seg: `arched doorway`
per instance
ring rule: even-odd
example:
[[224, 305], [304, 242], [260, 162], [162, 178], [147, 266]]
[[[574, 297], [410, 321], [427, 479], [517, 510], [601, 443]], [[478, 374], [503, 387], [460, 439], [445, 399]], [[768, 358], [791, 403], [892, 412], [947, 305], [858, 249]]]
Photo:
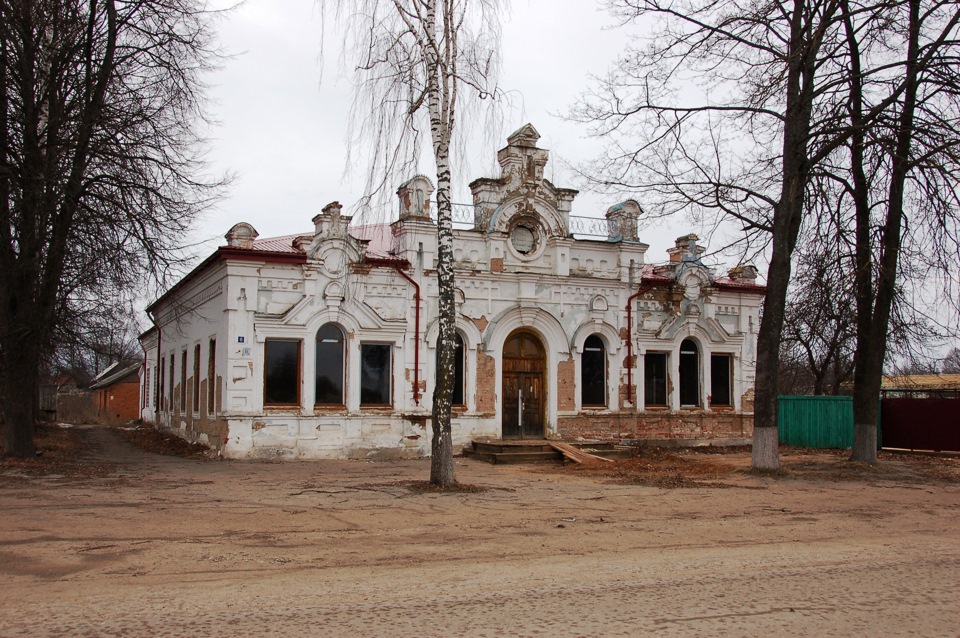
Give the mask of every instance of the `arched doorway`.
[[503, 387], [502, 437], [507, 438], [542, 438], [544, 434], [545, 390], [545, 369], [546, 365], [545, 352], [541, 342], [534, 334], [524, 331], [517, 331], [508, 338], [503, 347]]

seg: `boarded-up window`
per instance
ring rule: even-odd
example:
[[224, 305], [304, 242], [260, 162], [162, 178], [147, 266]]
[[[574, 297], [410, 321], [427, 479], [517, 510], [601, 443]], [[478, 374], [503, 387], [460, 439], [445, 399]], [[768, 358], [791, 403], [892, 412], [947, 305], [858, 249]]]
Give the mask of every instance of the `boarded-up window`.
[[264, 404], [274, 406], [294, 406], [299, 405], [300, 373], [300, 354], [301, 342], [292, 340], [268, 339], [265, 341]]
[[361, 344], [360, 353], [361, 359], [360, 392], [360, 404], [364, 406], [390, 405], [392, 401], [391, 393], [392, 379], [391, 370], [392, 366], [391, 355], [391, 344]]
[[581, 360], [581, 405], [586, 406], [605, 406], [607, 402], [606, 393], [606, 356], [605, 349], [602, 339], [597, 335], [591, 335], [585, 340]]
[[667, 406], [667, 353], [649, 352], [644, 355], [644, 382], [645, 406]]
[[732, 395], [731, 384], [732, 376], [731, 372], [732, 368], [732, 357], [728, 354], [715, 354], [711, 356], [711, 406], [732, 406]]
[[162, 404], [165, 396], [166, 358], [161, 358], [160, 365], [160, 373], [158, 381], [158, 391], [156, 396], [157, 400], [155, 402], [159, 410], [164, 409]]

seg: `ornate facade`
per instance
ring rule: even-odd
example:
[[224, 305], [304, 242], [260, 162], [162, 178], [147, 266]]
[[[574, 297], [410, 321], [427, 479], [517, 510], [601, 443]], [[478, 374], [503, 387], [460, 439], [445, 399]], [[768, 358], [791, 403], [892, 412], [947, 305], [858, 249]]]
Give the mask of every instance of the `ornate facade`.
[[[474, 202], [455, 231], [458, 351], [453, 425], [455, 446], [475, 438], [742, 439], [751, 435], [756, 331], [763, 292], [752, 266], [742, 266], [719, 278], [702, 261], [696, 235], [680, 236], [665, 265], [648, 265], [636, 231], [642, 208], [632, 199], [611, 207], [602, 221], [571, 216], [576, 191], [556, 187], [543, 177], [549, 151], [537, 147], [538, 132], [528, 124], [512, 135], [498, 155], [501, 177], [477, 179], [470, 185]], [[147, 309], [156, 326], [140, 338], [146, 353], [143, 417], [217, 448], [227, 457], [354, 457], [428, 454], [437, 333], [436, 227], [430, 216], [431, 181], [421, 175], [400, 186], [397, 222], [356, 227], [334, 202], [313, 219], [312, 233], [261, 240], [250, 224], [236, 224], [226, 236], [226, 243]]]

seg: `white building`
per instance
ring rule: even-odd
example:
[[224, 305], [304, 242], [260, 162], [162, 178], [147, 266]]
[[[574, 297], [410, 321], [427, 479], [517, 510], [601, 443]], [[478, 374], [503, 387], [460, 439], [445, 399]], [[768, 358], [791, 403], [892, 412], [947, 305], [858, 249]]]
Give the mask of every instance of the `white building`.
[[[679, 238], [665, 266], [645, 264], [646, 246], [636, 238], [640, 206], [632, 200], [611, 207], [602, 221], [570, 216], [576, 191], [556, 187], [543, 177], [548, 152], [535, 146], [540, 135], [528, 124], [512, 135], [498, 155], [502, 176], [472, 182], [474, 204], [455, 232], [458, 350], [453, 432], [457, 447], [476, 437], [510, 438], [695, 439], [744, 438], [751, 436], [756, 333], [763, 290], [751, 265], [717, 278], [702, 262], [694, 234]], [[143, 418], [207, 443], [229, 457], [351, 457], [428, 454], [437, 333], [436, 228], [430, 217], [431, 181], [419, 175], [399, 188], [399, 220], [390, 224], [354, 228], [335, 201], [313, 219], [313, 232], [261, 240], [250, 224], [235, 224], [217, 250], [147, 309], [156, 326], [140, 337], [146, 356]]]

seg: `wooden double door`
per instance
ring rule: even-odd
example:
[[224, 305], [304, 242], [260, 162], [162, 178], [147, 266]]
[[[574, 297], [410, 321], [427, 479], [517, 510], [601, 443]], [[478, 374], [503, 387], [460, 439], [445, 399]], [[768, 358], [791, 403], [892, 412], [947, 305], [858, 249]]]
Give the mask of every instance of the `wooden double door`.
[[510, 336], [504, 346], [503, 355], [503, 393], [502, 438], [543, 438], [545, 417], [545, 354], [541, 342], [534, 334], [526, 332], [516, 332]]

